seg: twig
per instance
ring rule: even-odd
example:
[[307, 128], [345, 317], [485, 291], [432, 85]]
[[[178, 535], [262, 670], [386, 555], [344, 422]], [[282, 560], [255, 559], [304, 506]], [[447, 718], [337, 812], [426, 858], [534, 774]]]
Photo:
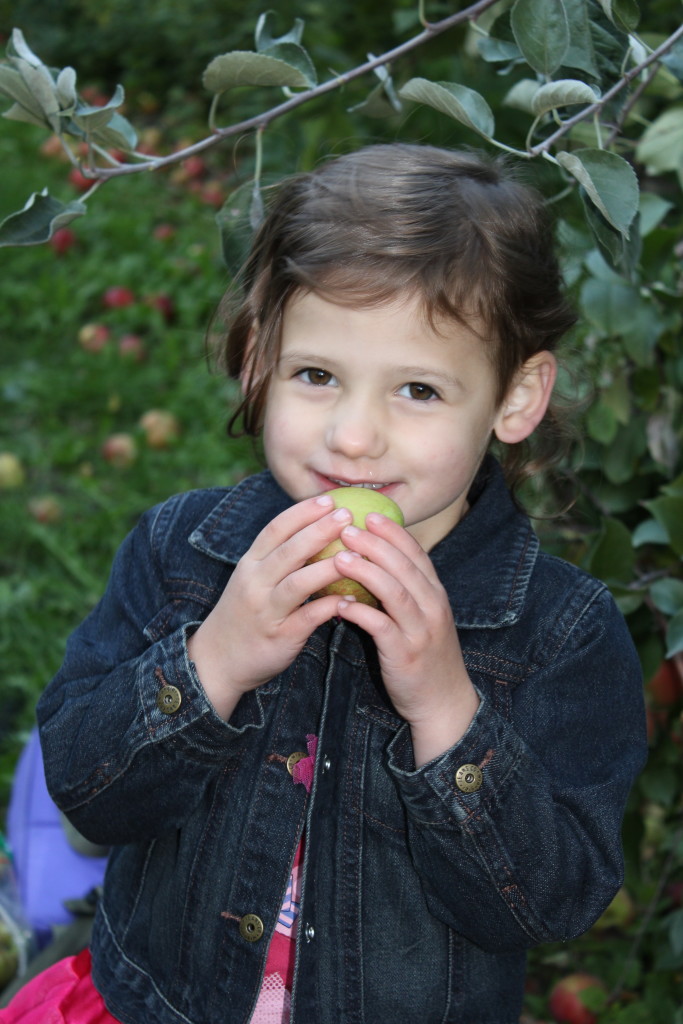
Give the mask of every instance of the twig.
[[[212, 135], [168, 156], [148, 159], [144, 164], [121, 164], [114, 168], [83, 169], [84, 176], [102, 180], [143, 171], [154, 171], [183, 160], [192, 155], [198, 154], [230, 138], [251, 130], [264, 129], [276, 119], [301, 105], [330, 92], [382, 66], [389, 64], [441, 34], [463, 23], [475, 20], [485, 11], [499, 0], [479, 0], [475, 4], [440, 21], [427, 24], [422, 32], [378, 57], [373, 57], [362, 64], [327, 81], [294, 96], [262, 113], [230, 126], [214, 129]], [[212, 109], [212, 117], [215, 113], [215, 100]]]

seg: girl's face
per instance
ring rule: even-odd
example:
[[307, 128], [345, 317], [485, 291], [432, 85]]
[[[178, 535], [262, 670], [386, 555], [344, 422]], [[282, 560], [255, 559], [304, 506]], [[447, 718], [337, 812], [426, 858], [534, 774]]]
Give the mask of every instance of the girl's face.
[[490, 441], [497, 419], [495, 375], [481, 341], [465, 327], [449, 321], [437, 335], [421, 316], [417, 298], [360, 310], [336, 305], [311, 292], [291, 299], [284, 314], [281, 353], [268, 388], [263, 429], [266, 460], [278, 483], [297, 501], [339, 486], [362, 485], [378, 489], [395, 500], [403, 511], [406, 527], [428, 551], [458, 522], [466, 509], [466, 495]]

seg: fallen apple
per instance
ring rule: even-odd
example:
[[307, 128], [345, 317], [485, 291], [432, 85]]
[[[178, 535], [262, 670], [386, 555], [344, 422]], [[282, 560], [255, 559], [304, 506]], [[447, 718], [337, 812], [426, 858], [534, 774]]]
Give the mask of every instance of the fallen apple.
[[6, 490], [18, 488], [24, 484], [26, 476], [25, 471], [22, 464], [17, 456], [11, 452], [0, 452], [0, 489]]
[[[337, 488], [328, 492], [332, 497], [336, 508], [347, 508], [352, 515], [352, 524], [361, 529], [366, 529], [366, 516], [372, 512], [380, 513], [402, 526], [404, 522], [403, 515], [400, 508], [390, 497], [369, 488], [349, 486]], [[368, 590], [355, 580], [343, 578], [333, 582], [319, 592], [318, 596], [334, 594], [341, 596], [351, 596], [362, 603], [377, 607], [378, 601]], [[308, 562], [313, 563], [333, 556], [346, 547], [339, 538], [329, 544]]]
[[586, 1004], [585, 998], [588, 991], [605, 993], [605, 987], [599, 979], [591, 975], [583, 973], [575, 973], [564, 978], [556, 984], [551, 993], [549, 1003], [550, 1012], [555, 1020], [561, 1024], [595, 1024], [597, 1017]]
[[162, 409], [149, 409], [140, 419], [139, 424], [145, 435], [146, 441], [150, 448], [159, 449], [166, 448], [176, 442], [181, 432], [181, 426], [179, 421], [173, 413]]
[[130, 434], [124, 433], [116, 433], [109, 436], [102, 445], [101, 452], [103, 458], [117, 468], [127, 468], [134, 462], [137, 456], [137, 447], [134, 439]]

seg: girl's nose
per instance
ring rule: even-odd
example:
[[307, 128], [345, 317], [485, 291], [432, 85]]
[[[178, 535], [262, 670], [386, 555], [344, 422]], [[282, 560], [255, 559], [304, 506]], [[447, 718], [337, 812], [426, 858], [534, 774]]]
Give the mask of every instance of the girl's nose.
[[373, 411], [368, 404], [344, 402], [337, 405], [331, 413], [326, 432], [326, 442], [330, 451], [335, 451], [349, 458], [376, 458], [383, 454], [387, 447], [386, 432], [377, 411]]

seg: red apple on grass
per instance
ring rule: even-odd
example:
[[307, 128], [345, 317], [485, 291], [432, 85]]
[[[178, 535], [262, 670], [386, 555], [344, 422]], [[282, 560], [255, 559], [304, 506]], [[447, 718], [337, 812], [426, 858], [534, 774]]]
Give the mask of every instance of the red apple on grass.
[[62, 506], [58, 499], [51, 495], [45, 495], [31, 499], [28, 506], [29, 512], [33, 519], [40, 523], [49, 524], [57, 522], [62, 518], [63, 512]]
[[[404, 521], [401, 509], [390, 497], [369, 488], [348, 486], [337, 488], [327, 492], [333, 497], [335, 508], [347, 508], [353, 517], [353, 525], [361, 529], [366, 529], [366, 515], [372, 512], [377, 512], [402, 525]], [[376, 607], [378, 603], [375, 597], [358, 582], [347, 578], [333, 582], [323, 589], [320, 594], [336, 594], [342, 596], [353, 596], [357, 601]], [[331, 557], [346, 548], [340, 538], [329, 544], [315, 556], [310, 559], [311, 563]]]
[[177, 440], [180, 435], [180, 424], [176, 416], [167, 410], [151, 409], [142, 416], [139, 422], [146, 438], [147, 443], [151, 448], [158, 449], [166, 448]]
[[601, 981], [594, 976], [584, 973], [576, 973], [567, 976], [557, 983], [551, 993], [549, 1003], [550, 1011], [557, 1024], [595, 1024], [597, 1018], [595, 1013], [588, 1009], [584, 1000], [587, 991], [607, 993], [605, 987]]
[[110, 435], [104, 442], [101, 448], [101, 453], [104, 459], [117, 468], [127, 468], [134, 462], [137, 456], [137, 446], [134, 438], [129, 434], [123, 432]]
[[72, 248], [76, 241], [76, 235], [72, 229], [67, 227], [63, 227], [56, 230], [49, 239], [49, 245], [58, 255], [62, 255]]
[[131, 289], [123, 286], [112, 286], [106, 290], [103, 296], [103, 302], [104, 306], [111, 309], [120, 308], [124, 308], [131, 305], [135, 302], [135, 296]]
[[87, 323], [79, 330], [78, 337], [78, 342], [84, 350], [91, 352], [98, 352], [102, 350], [108, 342], [110, 335], [109, 329], [105, 324], [91, 323]]
[[138, 363], [143, 362], [146, 356], [146, 352], [144, 344], [141, 338], [135, 334], [125, 334], [119, 340], [118, 345], [118, 349], [121, 356], [129, 361]]

